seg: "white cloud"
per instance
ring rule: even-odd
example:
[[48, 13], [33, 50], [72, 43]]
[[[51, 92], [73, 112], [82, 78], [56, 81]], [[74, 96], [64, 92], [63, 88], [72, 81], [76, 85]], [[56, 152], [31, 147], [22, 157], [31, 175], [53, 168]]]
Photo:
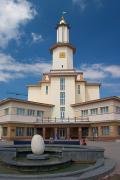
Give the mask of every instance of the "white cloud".
[[112, 65], [96, 64], [82, 64], [80, 70], [84, 72], [84, 77], [91, 80], [98, 80], [102, 81], [101, 80], [109, 77], [110, 78], [120, 78], [120, 66], [118, 65]]
[[33, 19], [36, 14], [36, 12], [31, 3], [27, 0], [0, 0], [0, 47], [5, 47], [8, 43], [11, 40], [15, 40], [19, 39], [21, 32], [20, 34], [20, 29], [21, 25], [25, 24], [27, 22], [32, 19]]
[[44, 40], [41, 34], [37, 34], [33, 32], [31, 34], [33, 41], [33, 43], [41, 42], [45, 41]]
[[41, 75], [42, 73], [50, 70], [51, 65], [47, 63], [41, 62], [41, 59], [37, 59], [37, 61], [38, 62], [29, 64], [27, 63], [22, 63], [18, 62], [13, 58], [9, 55], [8, 55], [1, 53], [0, 54], [0, 80], [1, 82], [5, 82], [11, 79], [21, 78], [21, 77], [37, 75]]
[[105, 67], [105, 71], [109, 72], [112, 76], [118, 78], [116, 77], [120, 78], [120, 66], [118, 65], [119, 66], [114, 65], [110, 65], [112, 66]]
[[84, 11], [89, 4], [91, 4], [91, 3], [96, 5], [96, 7], [102, 7], [105, 0], [72, 0], [73, 4], [75, 4], [79, 6], [82, 12], [83, 11]]
[[81, 10], [84, 10], [86, 8], [87, 4], [87, 0], [73, 0], [73, 4], [74, 3], [80, 6]]

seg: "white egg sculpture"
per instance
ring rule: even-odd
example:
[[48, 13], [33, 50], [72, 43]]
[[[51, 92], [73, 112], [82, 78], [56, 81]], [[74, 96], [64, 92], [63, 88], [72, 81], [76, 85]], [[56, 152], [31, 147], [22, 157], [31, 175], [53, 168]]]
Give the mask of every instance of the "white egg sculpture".
[[33, 153], [33, 154], [40, 155], [44, 153], [45, 147], [44, 141], [42, 137], [43, 136], [41, 136], [37, 134], [33, 136], [31, 142], [31, 149]]

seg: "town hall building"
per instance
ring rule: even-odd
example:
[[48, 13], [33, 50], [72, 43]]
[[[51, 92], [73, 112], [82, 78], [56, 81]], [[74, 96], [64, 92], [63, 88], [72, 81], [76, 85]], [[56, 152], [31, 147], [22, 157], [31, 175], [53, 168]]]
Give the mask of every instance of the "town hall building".
[[74, 55], [76, 52], [76, 48], [70, 43], [69, 36], [70, 26], [65, 21], [64, 17], [62, 17], [56, 28], [57, 34], [57, 39], [55, 44], [50, 48], [50, 52], [52, 56], [52, 67], [50, 72], [44, 73], [42, 79], [39, 83], [32, 85], [28, 85], [28, 100], [24, 100], [11, 98], [2, 100], [0, 102], [0, 127], [1, 137], [9, 140], [20, 139], [30, 139], [34, 134], [38, 133], [42, 135], [44, 139], [54, 138], [61, 139], [79, 139], [83, 137], [90, 139], [96, 138], [101, 140], [104, 139], [115, 139], [120, 138], [120, 98], [116, 96], [103, 98], [100, 98], [100, 83], [94, 83], [89, 82], [84, 79], [84, 72], [80, 72], [74, 69]]

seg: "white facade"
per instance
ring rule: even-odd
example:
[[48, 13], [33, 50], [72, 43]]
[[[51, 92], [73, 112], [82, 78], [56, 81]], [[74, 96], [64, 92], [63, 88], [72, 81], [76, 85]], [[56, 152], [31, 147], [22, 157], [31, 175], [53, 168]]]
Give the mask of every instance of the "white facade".
[[[51, 48], [52, 58], [52, 70], [48, 73], [44, 74], [43, 79], [39, 84], [35, 85], [29, 85], [28, 88], [28, 100], [31, 101], [36, 102], [53, 104], [54, 106], [52, 110], [51, 118], [74, 118], [76, 115], [74, 108], [71, 107], [71, 104], [73, 104], [92, 100], [101, 98], [100, 97], [99, 92], [100, 88], [100, 84], [96, 83], [88, 83], [84, 80], [83, 73], [75, 71], [73, 68], [73, 54], [75, 53], [75, 49], [69, 42], [69, 26], [65, 21], [63, 17], [62, 18], [60, 22], [57, 26], [57, 43]], [[61, 78], [65, 79], [64, 80], [64, 90], [61, 90]]]
[[54, 70], [64, 70], [73, 69], [73, 53], [72, 49], [69, 48], [65, 46], [61, 47], [57, 47], [56, 49], [54, 49], [53, 53], [52, 68]]
[[44, 73], [41, 81], [37, 85], [28, 85], [28, 100], [23, 100], [10, 98], [0, 101], [0, 138], [5, 138], [9, 140], [20, 139], [30, 139], [33, 135], [37, 133], [42, 135], [44, 139], [49, 139], [58, 135], [59, 139], [81, 139], [82, 137], [86, 137], [93, 138], [95, 134], [101, 138], [120, 138], [120, 98], [115, 96], [111, 97], [105, 98], [100, 99], [100, 83], [90, 83], [85, 80], [82, 72], [76, 71], [73, 67], [73, 55], [75, 52], [75, 48], [69, 42], [69, 26], [62, 17], [61, 21], [57, 26], [57, 43], [49, 50], [52, 54], [52, 68], [49, 73]]
[[69, 43], [69, 30], [66, 26], [62, 26], [58, 28], [57, 31], [57, 43]]

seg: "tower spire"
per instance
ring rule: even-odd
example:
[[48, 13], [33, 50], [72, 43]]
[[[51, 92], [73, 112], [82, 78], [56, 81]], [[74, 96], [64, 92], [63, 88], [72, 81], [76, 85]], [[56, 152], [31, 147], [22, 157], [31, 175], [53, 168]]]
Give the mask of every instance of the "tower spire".
[[57, 28], [57, 43], [69, 43], [69, 29], [70, 29], [69, 25], [65, 20], [64, 16], [62, 14], [62, 16], [58, 24], [57, 25], [56, 30]]
[[60, 19], [59, 23], [58, 23], [56, 28], [57, 30], [57, 43], [53, 45], [50, 49], [50, 51], [52, 54], [53, 60], [52, 69], [54, 70], [59, 69], [63, 69], [65, 70], [69, 69], [73, 69], [73, 54], [75, 53], [76, 49], [73, 45], [69, 43], [69, 31], [70, 27], [69, 25], [66, 21], [63, 15], [62, 16]]
[[61, 19], [59, 23], [60, 24], [67, 24], [63, 15], [62, 15]]

